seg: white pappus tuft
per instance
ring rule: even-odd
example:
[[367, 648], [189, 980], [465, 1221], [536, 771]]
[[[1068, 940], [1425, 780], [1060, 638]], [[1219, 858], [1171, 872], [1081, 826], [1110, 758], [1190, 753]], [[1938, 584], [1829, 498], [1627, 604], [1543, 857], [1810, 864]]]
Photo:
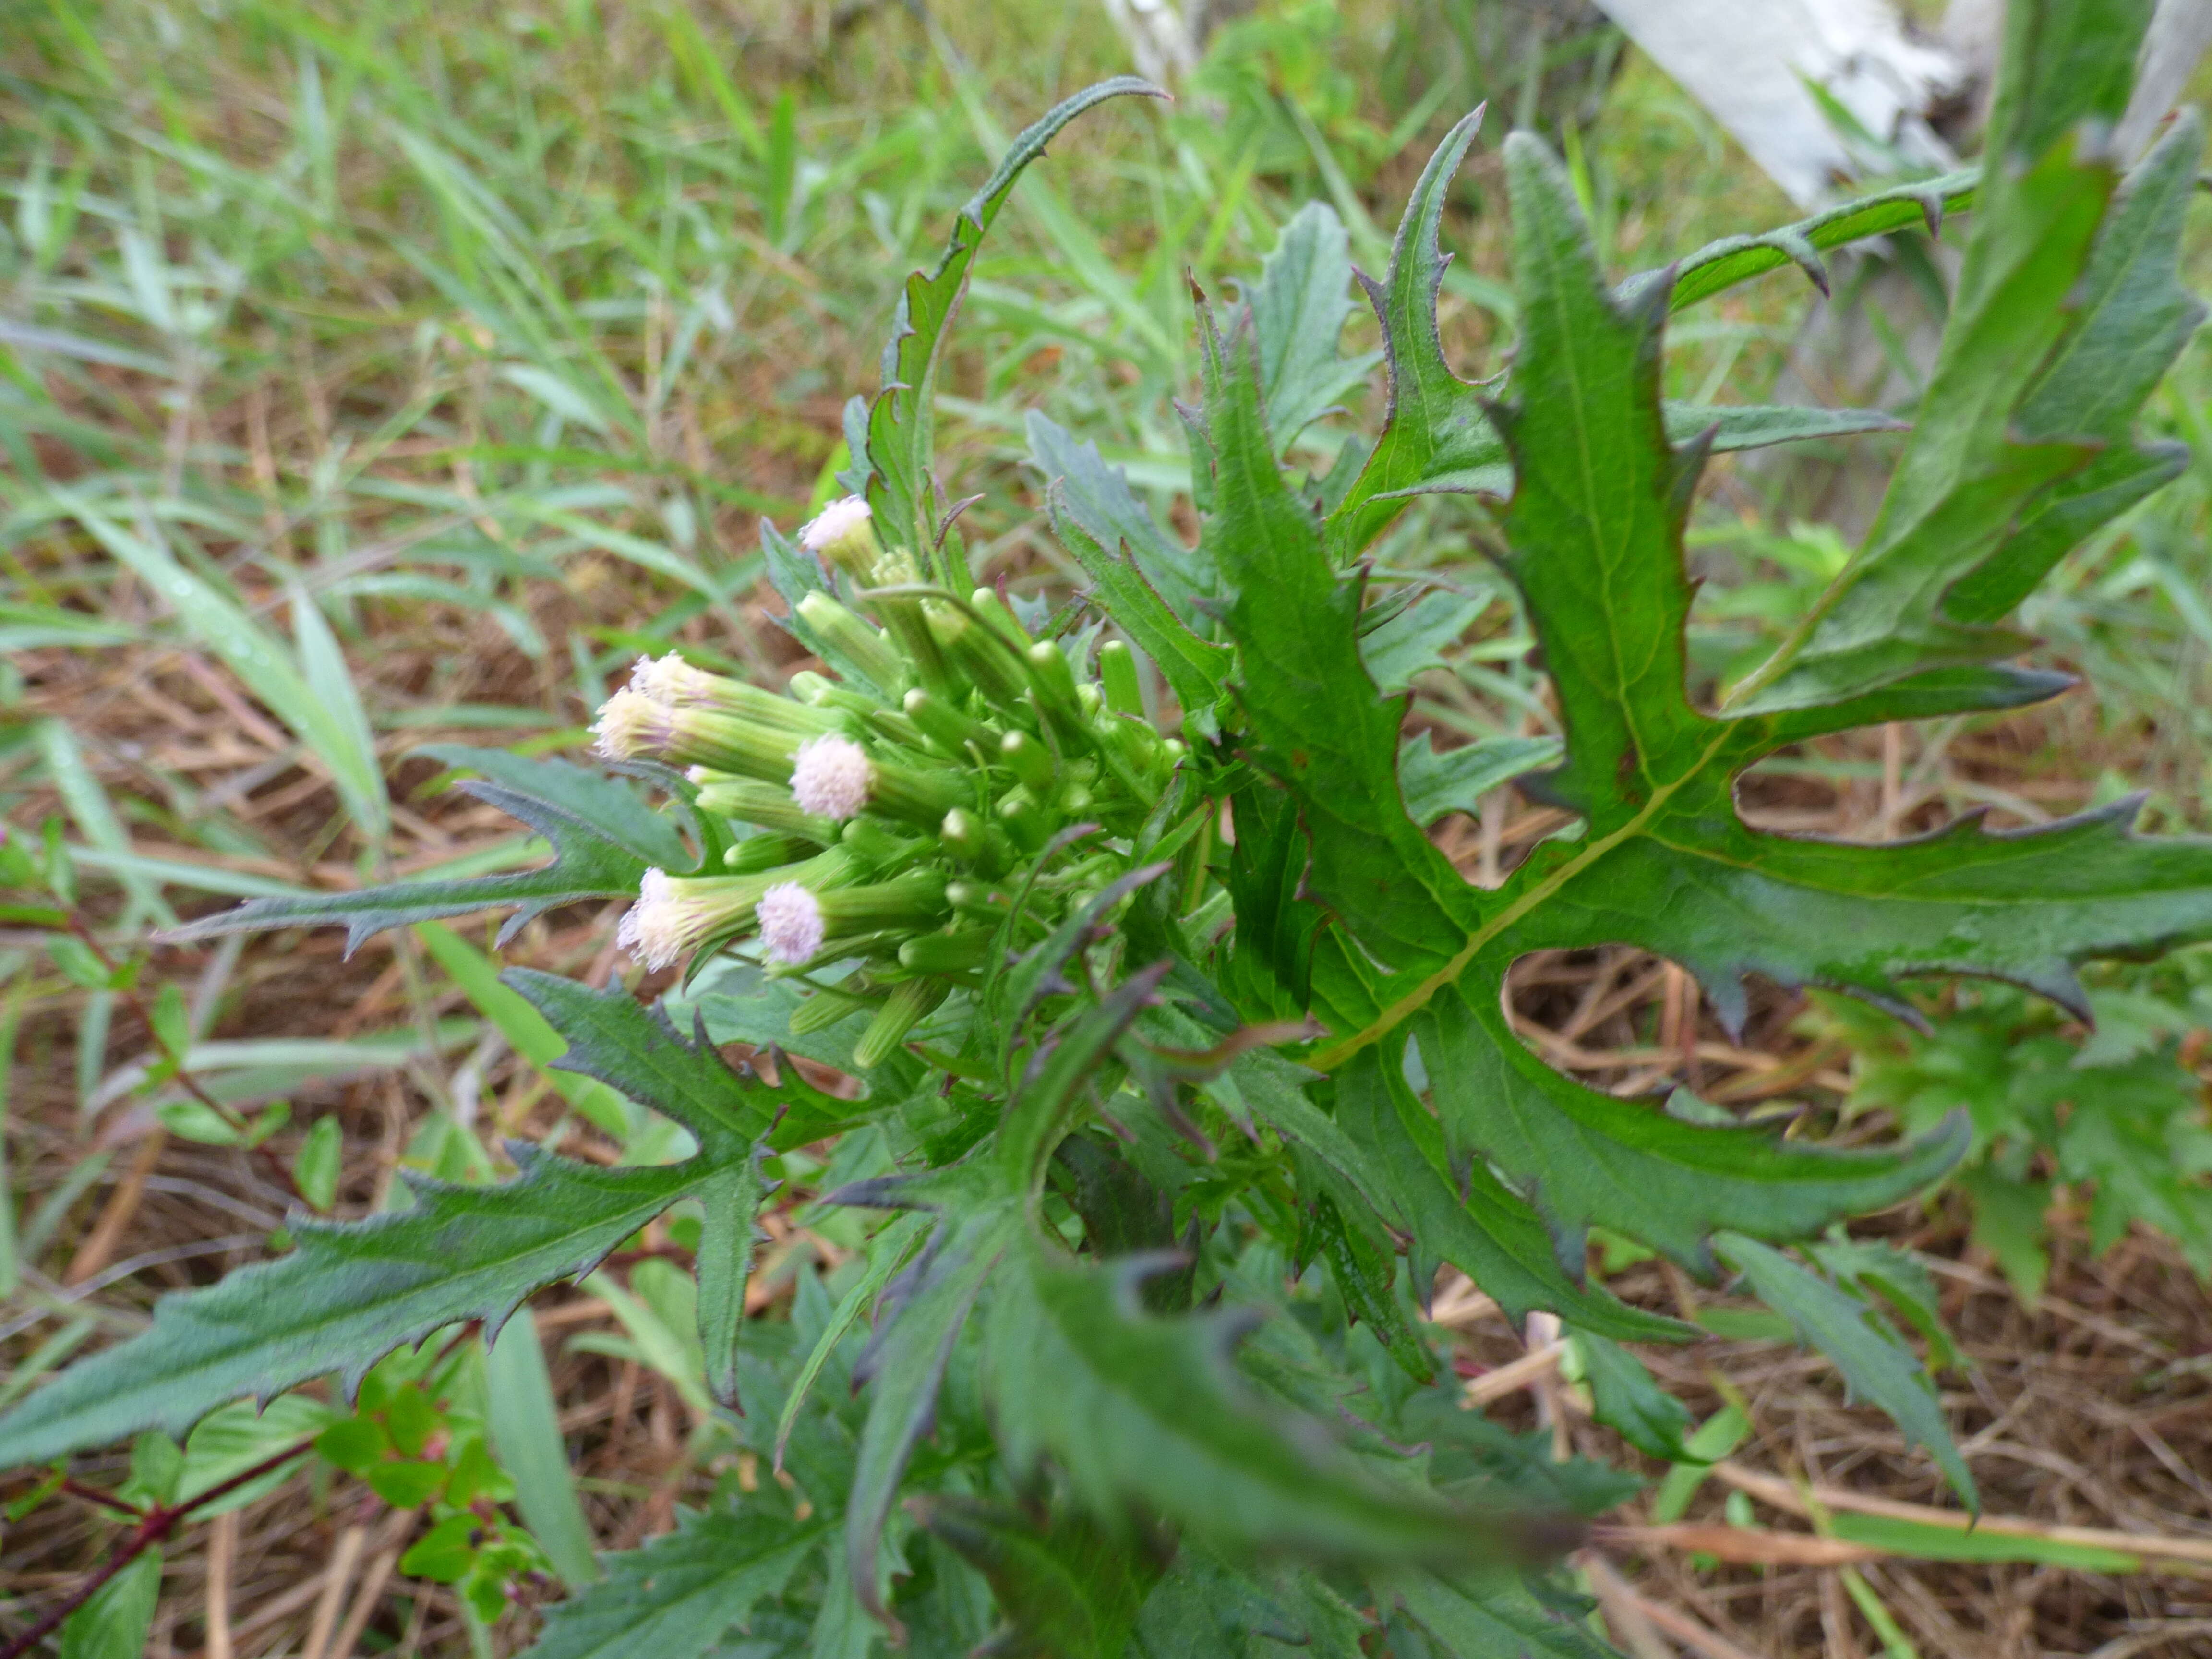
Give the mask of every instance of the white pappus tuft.
[[760, 939], [770, 958], [787, 965], [798, 965], [811, 960], [824, 942], [825, 923], [820, 902], [806, 887], [796, 882], [782, 882], [768, 888], [758, 901], [757, 914]]
[[593, 729], [596, 734], [594, 750], [604, 760], [620, 761], [651, 756], [665, 747], [673, 737], [673, 727], [665, 706], [633, 689], [618, 690], [600, 708]]
[[830, 503], [799, 532], [799, 544], [804, 550], [818, 556], [843, 542], [855, 532], [871, 528], [872, 511], [865, 498], [858, 496], [846, 496]]
[[711, 705], [715, 700], [714, 693], [720, 678], [688, 663], [678, 653], [671, 652], [657, 659], [640, 655], [634, 665], [628, 689], [654, 702], [669, 706]]
[[617, 944], [650, 970], [657, 971], [673, 965], [690, 945], [693, 907], [685, 906], [678, 896], [672, 880], [662, 869], [649, 868], [641, 880], [639, 897], [623, 917], [617, 931]]
[[800, 743], [795, 753], [790, 786], [793, 797], [802, 810], [837, 822], [853, 818], [867, 805], [873, 780], [872, 763], [860, 745], [848, 738], [831, 732]]

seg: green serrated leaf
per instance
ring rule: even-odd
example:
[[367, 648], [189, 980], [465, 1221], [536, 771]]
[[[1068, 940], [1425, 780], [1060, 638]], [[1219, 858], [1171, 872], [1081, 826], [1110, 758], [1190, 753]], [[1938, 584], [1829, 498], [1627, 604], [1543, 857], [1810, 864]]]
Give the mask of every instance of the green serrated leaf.
[[1313, 1659], [1363, 1659], [1370, 1621], [1347, 1604], [1316, 1574], [1292, 1570], [1267, 1574], [1257, 1569], [1233, 1567], [1187, 1540], [1178, 1552], [1173, 1570], [1156, 1586], [1142, 1608], [1130, 1651], [1139, 1659], [1278, 1659], [1285, 1646]]
[[1424, 730], [1401, 748], [1398, 766], [1401, 788], [1407, 817], [1425, 828], [1449, 811], [1476, 812], [1484, 794], [1515, 779], [1558, 764], [1564, 747], [1555, 738], [1492, 738], [1440, 753], [1434, 750], [1431, 734]]
[[1689, 1410], [1656, 1382], [1646, 1367], [1626, 1349], [1604, 1337], [1578, 1330], [1573, 1339], [1583, 1362], [1583, 1376], [1591, 1389], [1593, 1417], [1650, 1456], [1674, 1462], [1686, 1457], [1684, 1440], [1692, 1424]]
[[[2007, 544], [2023, 514], [2041, 499], [2065, 521], [2085, 495], [2112, 497], [2110, 477], [2075, 479], [2106, 446], [2115, 411], [2090, 400], [2090, 426], [2075, 424], [2078, 378], [2118, 332], [2144, 353], [2145, 364], [2104, 365], [2124, 395], [2156, 353], [2178, 349], [2189, 304], [2152, 258], [2124, 283], [2130, 254], [2160, 218], [2157, 185], [2109, 251], [2099, 285], [2086, 284], [2118, 176], [2095, 123], [2117, 118], [2150, 9], [2146, 0], [2026, 0], [2011, 9], [1989, 149], [2005, 163], [1990, 174], [1916, 426], [1862, 547], [1774, 655], [1730, 694], [1730, 707], [1747, 712], [1838, 701], [1922, 670], [2007, 657], [2021, 648], [2016, 637], [1988, 624], [2033, 575], [2017, 564], [2022, 548]], [[2072, 365], [2060, 347], [2094, 329], [2091, 359]], [[1948, 590], [1978, 577], [1965, 612], [1947, 609]], [[2051, 402], [2033, 404], [2046, 365], [2056, 377]], [[2044, 569], [2064, 549], [2030, 537]], [[2147, 305], [2149, 315], [2106, 316], [2107, 301], [2129, 312]], [[2036, 424], [2021, 420], [2033, 404]]]
[[735, 1167], [720, 1172], [702, 1183], [699, 1194], [705, 1215], [695, 1261], [697, 1285], [697, 1320], [709, 1391], [722, 1405], [738, 1409], [738, 1351], [745, 1321], [745, 1293], [753, 1257], [757, 1214], [766, 1189], [757, 1159], [749, 1158]]
[[2203, 120], [2192, 110], [2184, 110], [2165, 137], [2123, 184], [2073, 300], [2077, 313], [2075, 323], [2021, 403], [2014, 425], [2024, 437], [2058, 439], [2075, 434], [2101, 438], [2112, 447], [2039, 501], [1983, 565], [1959, 580], [1944, 596], [1945, 614], [1966, 623], [1992, 621], [2008, 613], [2074, 545], [2179, 474], [2188, 460], [2185, 445], [2131, 442], [2131, 430], [2141, 409], [2204, 318], [2204, 306], [2178, 281], [2182, 234], [2203, 147]]
[[1591, 1635], [1585, 1626], [1544, 1604], [1522, 1584], [1504, 1577], [1449, 1579], [1431, 1572], [1407, 1572], [1377, 1579], [1376, 1590], [1401, 1606], [1426, 1631], [1459, 1659], [1620, 1659], [1613, 1650]]
[[[1106, 462], [1093, 441], [1080, 441], [1041, 410], [1030, 410], [1024, 420], [1031, 460], [1048, 483], [1060, 486], [1063, 513], [1103, 550], [1124, 549], [1142, 581], [1185, 626], [1203, 634], [1210, 626], [1195, 601], [1215, 592], [1215, 575], [1205, 547], [1188, 548], [1158, 522], [1132, 492], [1122, 470]], [[1120, 597], [1111, 596], [1109, 610], [1126, 628]], [[1105, 580], [1092, 570], [1093, 580]]]
[[757, 1079], [732, 1070], [702, 1031], [688, 1040], [678, 1031], [662, 1008], [641, 1004], [617, 983], [599, 993], [576, 981], [530, 969], [509, 969], [501, 975], [501, 983], [525, 998], [568, 1046], [548, 1061], [552, 1068], [587, 1076], [675, 1120], [699, 1138], [703, 1149], [727, 1160], [745, 1151], [774, 1122], [777, 1095]]
[[867, 1267], [841, 1299], [787, 1390], [776, 1426], [773, 1455], [775, 1467], [781, 1468], [792, 1433], [813, 1387], [837, 1347], [895, 1274], [904, 1267], [927, 1230], [928, 1218], [918, 1212], [899, 1217], [869, 1241]]
[[1136, 1501], [1222, 1547], [1291, 1549], [1341, 1557], [1465, 1556], [1505, 1549], [1522, 1529], [1511, 1516], [1458, 1514], [1422, 1491], [1385, 1488], [1363, 1472], [1312, 1423], [1265, 1411], [1237, 1379], [1228, 1354], [1243, 1322], [1238, 1316], [1196, 1314], [1156, 1319], [1139, 1312], [1137, 1281], [1163, 1264], [1134, 1257], [1113, 1270], [1051, 1264], [1035, 1245], [1015, 1254], [995, 1285], [985, 1335], [985, 1371], [1005, 1458], [1021, 1469], [1049, 1455], [1086, 1508], [1109, 1515]]
[[113, 1440], [151, 1425], [180, 1433], [211, 1408], [245, 1395], [268, 1394], [331, 1372], [354, 1382], [382, 1354], [451, 1323], [480, 1318], [493, 1328], [533, 1289], [582, 1272], [697, 1185], [699, 1172], [688, 1164], [616, 1170], [574, 1164], [519, 1146], [521, 1176], [502, 1186], [475, 1188], [416, 1182], [416, 1207], [349, 1225], [295, 1223], [293, 1254], [232, 1274], [214, 1286], [164, 1298], [150, 1330], [77, 1365], [0, 1419], [0, 1460], [14, 1467]]
[[[415, 923], [414, 931], [431, 957], [523, 1059], [540, 1067], [550, 1067], [567, 1046], [562, 1036], [517, 991], [500, 982], [500, 970], [489, 957], [440, 922]], [[550, 1079], [556, 1091], [589, 1120], [611, 1133], [625, 1134], [629, 1124], [619, 1097], [604, 1085], [582, 1076], [556, 1073]]]
[[1868, 1307], [1777, 1250], [1741, 1236], [1725, 1236], [1716, 1241], [1722, 1258], [1743, 1273], [1759, 1298], [1790, 1319], [1804, 1342], [1825, 1353], [1836, 1364], [1854, 1398], [1880, 1407], [1896, 1422], [1909, 1443], [1926, 1446], [1970, 1510], [1980, 1510], [1977, 1486], [1954, 1443], [1933, 1388], [1916, 1358], [1897, 1341]]
[[742, 1624], [760, 1601], [776, 1596], [828, 1532], [825, 1521], [796, 1523], [779, 1515], [713, 1510], [682, 1513], [677, 1528], [638, 1549], [604, 1556], [601, 1582], [548, 1611], [543, 1632], [531, 1651], [540, 1659], [627, 1659], [649, 1654], [655, 1659], [696, 1659], [716, 1649], [725, 1633]]
[[1964, 1153], [1969, 1133], [1963, 1119], [1898, 1150], [1833, 1152], [1784, 1139], [1774, 1127], [1720, 1128], [1693, 1125], [1645, 1103], [1602, 1094], [1562, 1075], [1519, 1040], [1499, 1009], [1503, 978], [1439, 993], [1413, 1022], [1450, 1159], [1486, 1158], [1514, 1181], [1553, 1229], [1562, 1264], [1580, 1264], [1583, 1230], [1595, 1222], [1627, 1234], [1704, 1273], [1712, 1271], [1705, 1237], [1722, 1226], [1783, 1240], [1815, 1232], [1832, 1221], [1896, 1202], [1941, 1175]]
[[1491, 596], [1436, 589], [1427, 592], [1361, 635], [1361, 659], [1376, 689], [1387, 694], [1410, 689], [1418, 675], [1441, 664], [1443, 650], [1456, 642], [1488, 606]]
[[1226, 614], [1238, 647], [1239, 689], [1257, 761], [1297, 793], [1313, 852], [1306, 887], [1341, 918], [1368, 951], [1395, 968], [1416, 969], [1448, 959], [1473, 908], [1466, 884], [1403, 811], [1395, 767], [1401, 708], [1379, 695], [1362, 660], [1354, 628], [1359, 611], [1358, 583], [1341, 578], [1324, 554], [1320, 522], [1286, 485], [1274, 461], [1260, 404], [1249, 330], [1219, 340], [1202, 309], [1214, 490], [1206, 537], [1229, 599]]
[[[1747, 971], [1791, 984], [1833, 983], [1893, 1000], [1901, 975], [1947, 970], [2000, 974], [2077, 1004], [2069, 964], [2081, 956], [2151, 945], [2212, 928], [2212, 843], [2136, 839], [2125, 827], [2131, 806], [2026, 834], [1985, 835], [1971, 821], [1920, 841], [1868, 848], [1753, 833], [1735, 817], [1731, 780], [1743, 766], [1804, 729], [1780, 717], [1717, 721], [1689, 703], [1680, 633], [1689, 603], [1679, 538], [1698, 456], [1670, 447], [1656, 397], [1661, 289], [1625, 311], [1605, 292], [1565, 178], [1534, 140], [1517, 136], [1506, 145], [1522, 309], [1516, 406], [1498, 412], [1520, 477], [1504, 521], [1511, 558], [1568, 728], [1565, 763], [1523, 785], [1583, 816], [1583, 838], [1540, 846], [1496, 895], [1462, 898], [1482, 915], [1434, 971], [1382, 975], [1319, 941], [1311, 947], [1311, 998], [1360, 1022], [1311, 1057], [1328, 1071], [1409, 1021], [1417, 1025], [1453, 1168], [1486, 1159], [1528, 1194], [1559, 1236], [1562, 1261], [1579, 1262], [1579, 1228], [1600, 1219], [1704, 1269], [1702, 1235], [1718, 1226], [1774, 1239], [1802, 1237], [1842, 1215], [1895, 1200], [1944, 1169], [1963, 1146], [1963, 1127], [1898, 1151], [1846, 1158], [1745, 1131], [1706, 1128], [1588, 1090], [1565, 1078], [1517, 1040], [1499, 1008], [1506, 966], [1524, 951], [1632, 940], [1690, 966], [1724, 1019], [1741, 1019]], [[1275, 768], [1299, 796], [1316, 848], [1304, 890], [1352, 915], [1324, 880], [1325, 805], [1292, 771]], [[1863, 702], [1821, 712], [1832, 730], [1873, 710]], [[2010, 695], [2001, 681], [1960, 681], [1953, 692]]]
[[688, 867], [691, 858], [670, 817], [653, 810], [628, 781], [556, 758], [530, 758], [507, 751], [456, 744], [426, 744], [411, 751], [451, 768], [477, 772], [503, 788], [564, 809], [653, 866], [673, 871]]
[[947, 1206], [947, 1217], [905, 1278], [892, 1286], [897, 1300], [855, 1373], [869, 1389], [870, 1405], [846, 1512], [844, 1565], [859, 1604], [886, 1624], [896, 1626], [879, 1589], [880, 1539], [910, 1455], [930, 1422], [946, 1364], [974, 1304], [1016, 1230], [1018, 1210], [1005, 1200]]
[[527, 872], [455, 880], [421, 879], [344, 892], [257, 899], [168, 932], [167, 939], [182, 941], [235, 933], [343, 923], [349, 954], [372, 935], [389, 928], [494, 908], [513, 908], [498, 936], [502, 943], [530, 920], [550, 908], [586, 899], [635, 896], [648, 864], [645, 859], [565, 805], [491, 783], [467, 783], [463, 791], [523, 821], [544, 836], [556, 854], [552, 864]]
[[1040, 1659], [1120, 1659], [1166, 1551], [1111, 1533], [1084, 1516], [1053, 1515], [1041, 1527], [1032, 1516], [976, 1500], [949, 1495], [929, 1499], [921, 1510], [921, 1523], [986, 1577], [1012, 1631], [992, 1642], [991, 1652]]
[[1331, 1281], [1343, 1302], [1348, 1322], [1363, 1323], [1395, 1362], [1419, 1383], [1435, 1381], [1435, 1361], [1426, 1344], [1399, 1306], [1395, 1293], [1396, 1256], [1370, 1236], [1367, 1230], [1348, 1224], [1333, 1197], [1324, 1190], [1313, 1199], [1309, 1233], [1311, 1246], [1326, 1266]]
[[1443, 1129], [1399, 1076], [1387, 1074], [1384, 1057], [1370, 1050], [1356, 1056], [1336, 1079], [1337, 1117], [1346, 1133], [1386, 1166], [1390, 1189], [1422, 1248], [1465, 1272], [1518, 1327], [1534, 1308], [1557, 1311], [1583, 1328], [1629, 1340], [1676, 1341], [1692, 1339], [1695, 1330], [1674, 1320], [1628, 1306], [1602, 1290], [1580, 1284], [1580, 1262], [1563, 1266], [1552, 1237], [1534, 1210], [1507, 1190], [1480, 1161], [1468, 1164], [1462, 1180], [1450, 1177]]
[[1382, 323], [1389, 374], [1384, 426], [1361, 471], [1328, 522], [1327, 544], [1331, 567], [1344, 566], [1402, 510], [1403, 495], [1425, 480], [1496, 464], [1492, 432], [1480, 407], [1475, 389], [1457, 377], [1445, 359], [1436, 325], [1436, 301], [1445, 264], [1438, 237], [1448, 190], [1480, 128], [1484, 112], [1480, 107], [1458, 123], [1435, 152], [1414, 187], [1395, 240], [1388, 275], [1382, 283], [1361, 277]]
[[1159, 671], [1187, 717], [1203, 729], [1212, 723], [1214, 705], [1229, 670], [1231, 653], [1224, 647], [1194, 634], [1154, 590], [1139, 563], [1121, 555], [1114, 541], [1099, 541], [1092, 526], [1102, 523], [1097, 515], [1082, 516], [1072, 507], [1065, 482], [1057, 477], [1048, 486], [1047, 499], [1055, 535], [1097, 586], [1110, 613]]
[[1917, 226], [1936, 231], [1947, 216], [1976, 207], [1979, 170], [1966, 169], [1930, 179], [1899, 185], [1841, 204], [1781, 229], [1754, 234], [1729, 236], [1698, 249], [1667, 270], [1644, 272], [1622, 283], [1619, 295], [1626, 301], [1672, 277], [1669, 309], [1680, 310], [1767, 271], [1794, 263], [1824, 286], [1827, 278], [1819, 254], [1852, 242]]
[[[878, 536], [887, 548], [906, 550], [919, 560], [939, 554], [940, 518], [933, 477], [935, 377], [978, 246], [1024, 172], [1065, 125], [1097, 104], [1120, 95], [1165, 96], [1159, 89], [1134, 76], [1120, 76], [1094, 84], [1060, 103], [1018, 136], [987, 182], [958, 212], [952, 236], [934, 270], [911, 275], [902, 291], [882, 363], [882, 389], [869, 411], [866, 449], [871, 473], [866, 490]], [[958, 593], [972, 586], [964, 569], [935, 572]]]
[[702, 1152], [680, 1164], [607, 1170], [562, 1159], [521, 1142], [510, 1147], [521, 1175], [500, 1187], [454, 1186], [410, 1177], [416, 1206], [351, 1224], [296, 1224], [294, 1253], [159, 1304], [152, 1329], [79, 1365], [0, 1419], [0, 1462], [32, 1462], [154, 1425], [180, 1432], [211, 1408], [246, 1395], [266, 1395], [331, 1372], [353, 1385], [381, 1355], [450, 1323], [481, 1319], [489, 1337], [528, 1293], [555, 1280], [586, 1273], [609, 1251], [681, 1198], [702, 1194], [754, 1156], [744, 1128], [767, 1110], [711, 1049], [692, 1048], [618, 988], [602, 994], [553, 976], [517, 969], [510, 980], [570, 1041], [574, 1069], [592, 1068], [697, 1135]]
[[1301, 209], [1284, 227], [1246, 301], [1254, 322], [1265, 408], [1279, 453], [1286, 451], [1304, 428], [1364, 382], [1380, 354], [1344, 358], [1338, 349], [1343, 327], [1352, 309], [1349, 235], [1338, 215], [1326, 204], [1312, 201]]

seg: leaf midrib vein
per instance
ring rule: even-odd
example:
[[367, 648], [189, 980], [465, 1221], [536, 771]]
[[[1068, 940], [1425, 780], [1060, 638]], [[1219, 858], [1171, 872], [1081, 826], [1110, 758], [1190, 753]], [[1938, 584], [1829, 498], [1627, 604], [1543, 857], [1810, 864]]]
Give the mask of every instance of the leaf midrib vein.
[[1732, 737], [1724, 722], [1696, 762], [1672, 781], [1656, 788], [1644, 807], [1618, 830], [1594, 842], [1507, 904], [1474, 932], [1448, 962], [1383, 1011], [1380, 1017], [1363, 1030], [1312, 1054], [1306, 1062], [1321, 1072], [1332, 1072], [1353, 1054], [1376, 1042], [1419, 1011], [1443, 987], [1456, 981], [1483, 948], [1505, 930], [1616, 847], [1643, 832], [1674, 795], [1695, 781]]

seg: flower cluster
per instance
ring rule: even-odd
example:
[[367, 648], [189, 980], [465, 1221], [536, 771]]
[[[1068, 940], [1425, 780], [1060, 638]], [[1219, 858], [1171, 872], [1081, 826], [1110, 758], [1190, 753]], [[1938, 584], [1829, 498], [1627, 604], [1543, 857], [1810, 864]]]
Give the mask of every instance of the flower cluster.
[[[638, 660], [629, 683], [601, 707], [595, 729], [599, 752], [611, 760], [651, 759], [688, 769], [700, 811], [728, 824], [727, 874], [648, 872], [620, 929], [620, 943], [648, 968], [663, 969], [750, 939], [772, 972], [795, 973], [856, 961], [835, 1006], [877, 1010], [857, 1051], [863, 1065], [878, 1062], [953, 988], [975, 983], [1019, 890], [1049, 913], [1122, 872], [1130, 842], [1184, 752], [1146, 722], [1133, 656], [1115, 641], [1096, 651], [1096, 672], [1055, 641], [1034, 639], [992, 589], [963, 597], [914, 582], [911, 560], [878, 547], [866, 502], [851, 497], [832, 504], [801, 532], [801, 546], [850, 583], [875, 583], [869, 620], [823, 590], [808, 594], [797, 611], [843, 678], [801, 672], [782, 696], [694, 667], [677, 654]], [[1040, 882], [1030, 868], [1065, 828], [1081, 822], [1102, 831], [1082, 857]]]

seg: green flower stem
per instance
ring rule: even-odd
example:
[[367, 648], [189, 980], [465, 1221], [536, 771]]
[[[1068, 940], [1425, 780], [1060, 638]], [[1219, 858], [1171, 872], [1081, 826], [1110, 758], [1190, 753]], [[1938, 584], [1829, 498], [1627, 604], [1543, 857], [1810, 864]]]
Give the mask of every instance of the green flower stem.
[[832, 709], [813, 706], [726, 677], [702, 674], [696, 682], [702, 689], [698, 707], [706, 711], [727, 715], [772, 731], [787, 733], [798, 740], [842, 729], [844, 723]]
[[966, 689], [966, 677], [942, 648], [925, 601], [904, 596], [894, 598], [876, 597], [871, 600], [872, 606], [907, 659], [913, 663], [923, 688], [947, 700], [957, 700]]

